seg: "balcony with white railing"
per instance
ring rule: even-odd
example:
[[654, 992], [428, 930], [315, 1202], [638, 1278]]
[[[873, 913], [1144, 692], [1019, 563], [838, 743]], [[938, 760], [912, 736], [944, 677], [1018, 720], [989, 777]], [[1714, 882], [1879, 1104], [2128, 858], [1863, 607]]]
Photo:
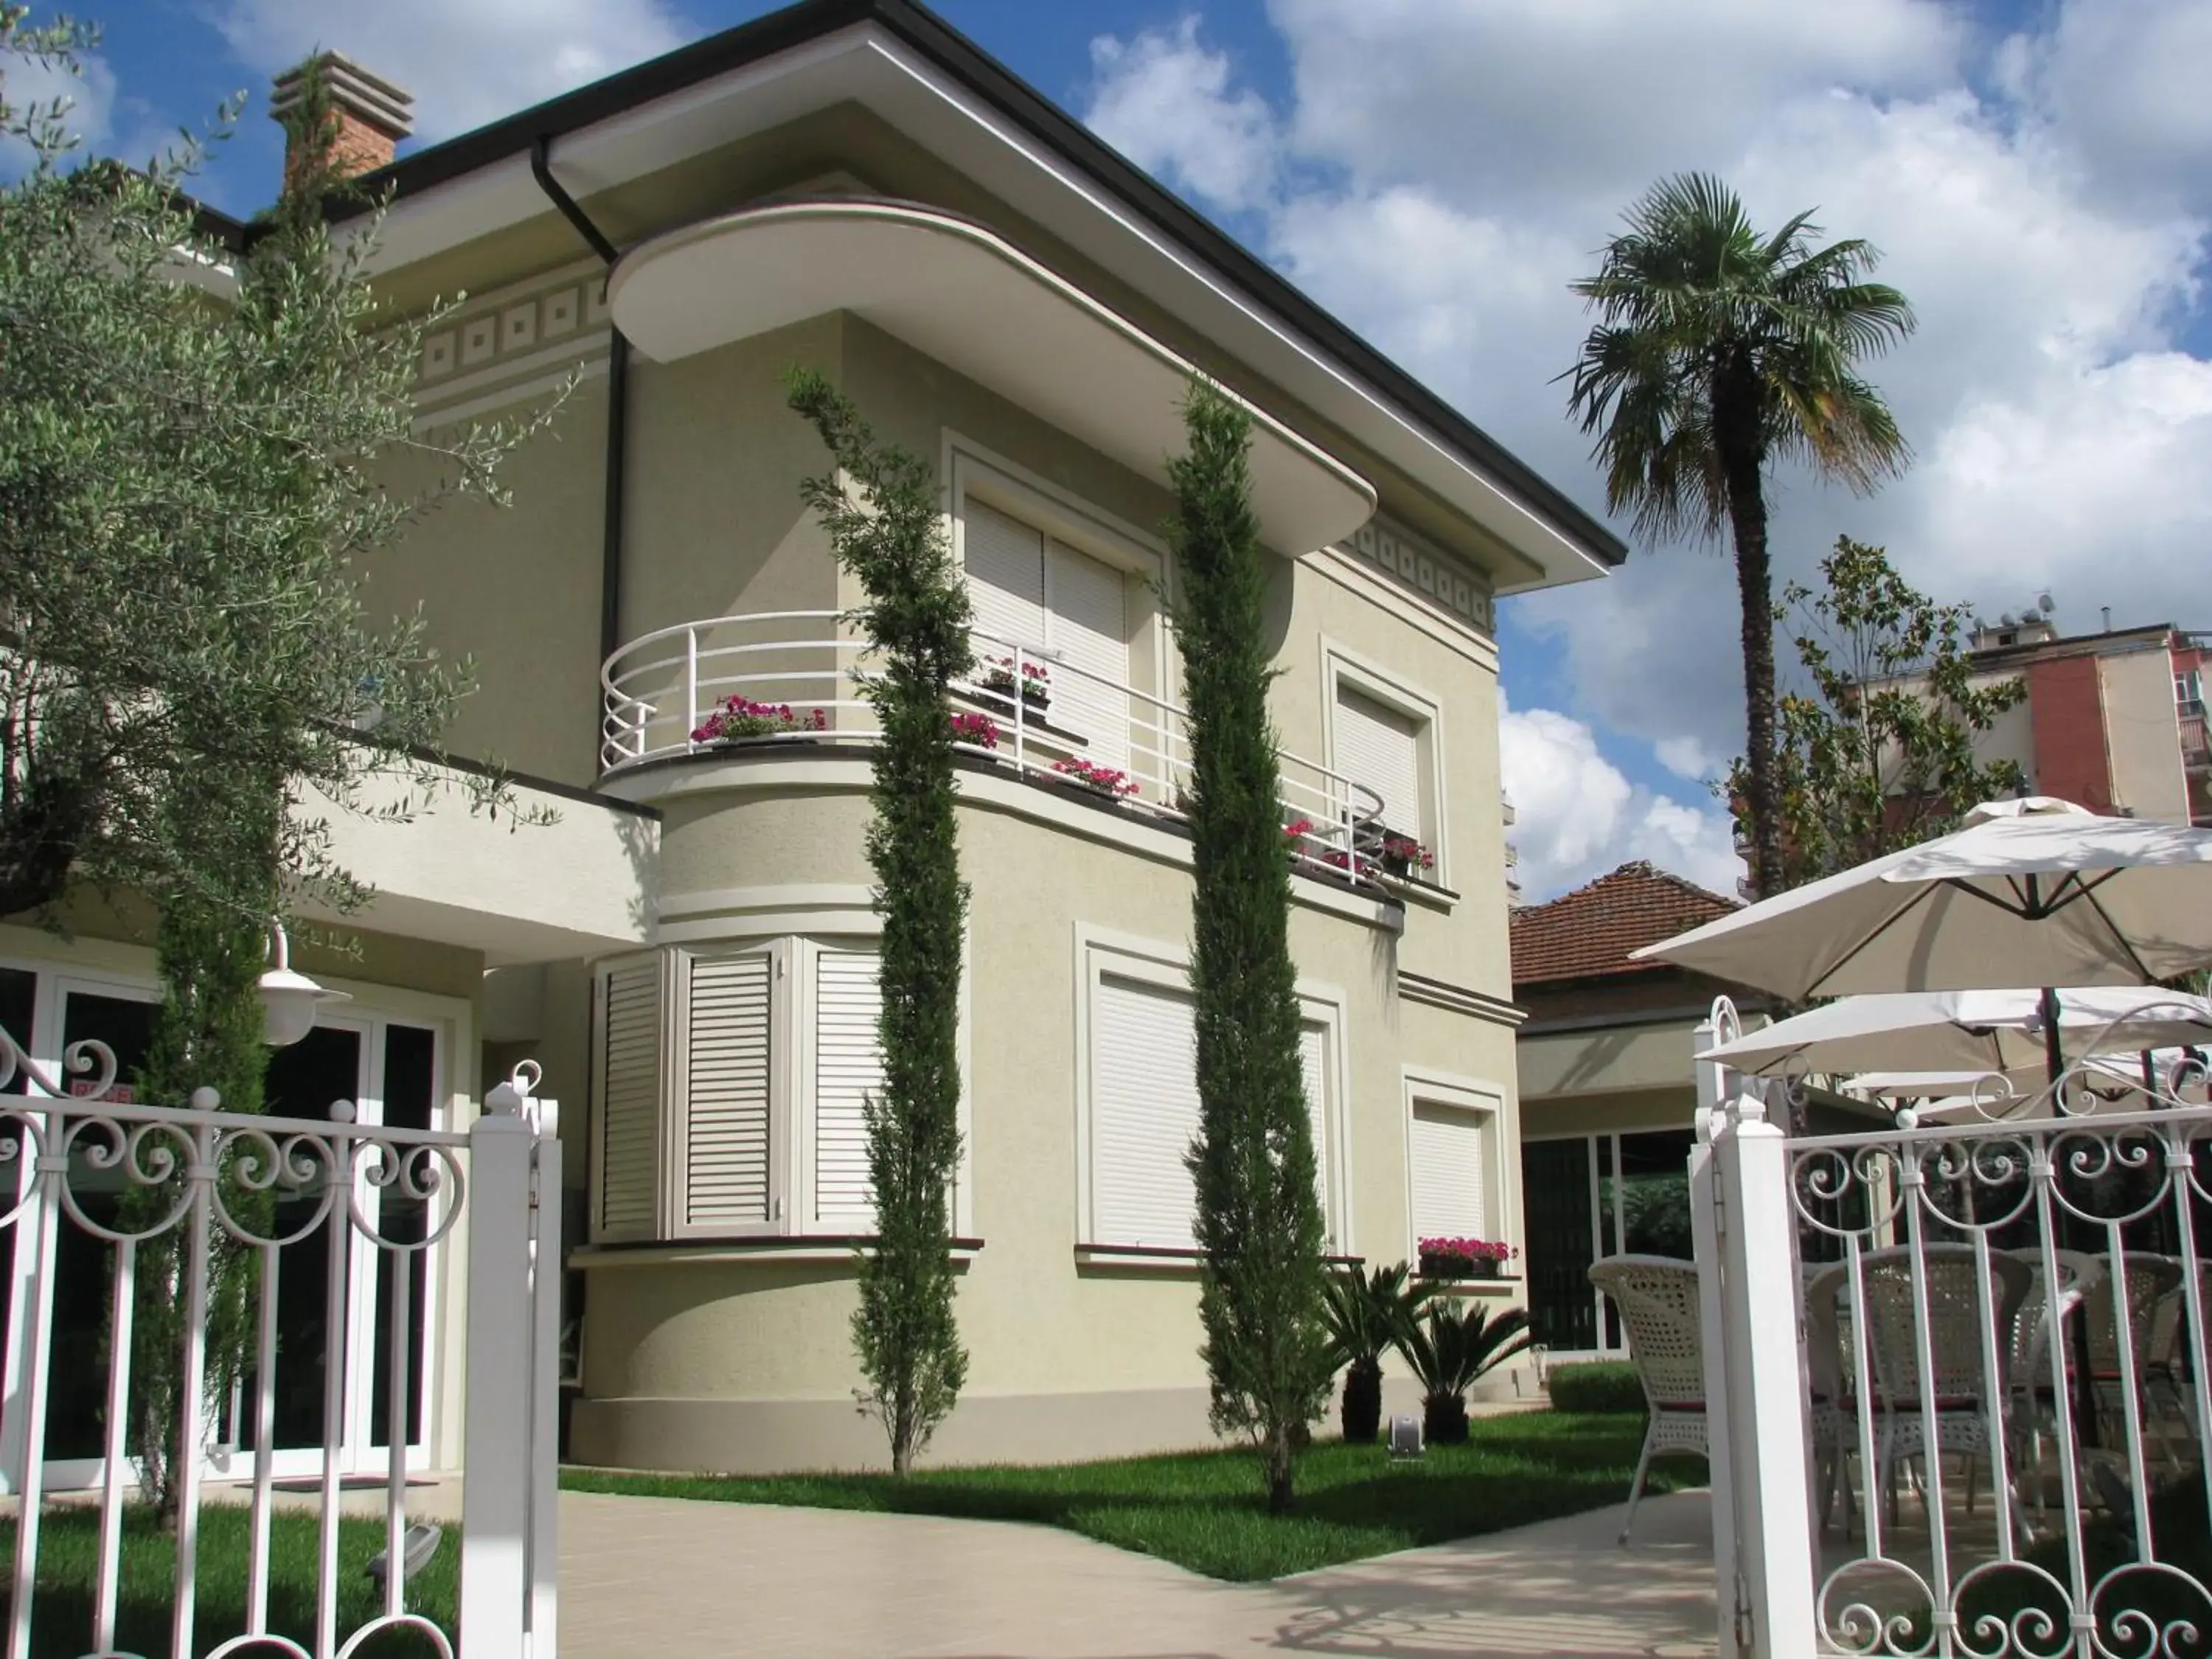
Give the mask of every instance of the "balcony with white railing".
[[[645, 635], [611, 655], [603, 665], [602, 778], [697, 757], [811, 752], [872, 745], [880, 727], [866, 693], [875, 654], [841, 611], [808, 611], [734, 616], [684, 623]], [[1021, 641], [975, 631], [975, 668], [953, 689], [947, 711], [957, 751], [975, 763], [1136, 817], [1184, 823], [1191, 778], [1188, 713], [1176, 704], [1127, 682], [1099, 676]], [[1285, 751], [1279, 755], [1283, 823], [1303, 874], [1351, 884], [1396, 877], [1386, 860], [1380, 794], [1351, 777]]]

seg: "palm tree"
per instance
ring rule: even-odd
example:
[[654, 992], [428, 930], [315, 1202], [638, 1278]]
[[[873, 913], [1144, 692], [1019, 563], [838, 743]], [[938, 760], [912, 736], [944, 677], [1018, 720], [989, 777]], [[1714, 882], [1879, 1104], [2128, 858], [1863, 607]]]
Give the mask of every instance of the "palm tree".
[[1712, 175], [1690, 173], [1661, 181], [1626, 212], [1627, 230], [1608, 240], [1598, 275], [1571, 284], [1599, 316], [1571, 369], [1570, 403], [1606, 472], [1608, 507], [1632, 513], [1638, 533], [1662, 539], [1730, 532], [1737, 564], [1747, 706], [1746, 804], [1752, 830], [1751, 879], [1761, 896], [1781, 885], [1780, 813], [1775, 783], [1773, 620], [1763, 478], [1772, 462], [1802, 460], [1863, 495], [1905, 466], [1910, 453], [1881, 394], [1856, 372], [1859, 358], [1883, 352], [1914, 328], [1912, 309], [1896, 289], [1862, 280], [1880, 259], [1874, 247], [1856, 238], [1813, 247], [1819, 228], [1802, 212], [1768, 238], [1753, 228], [1738, 197]]
[[1424, 1440], [1431, 1443], [1457, 1443], [1469, 1438], [1466, 1393], [1484, 1374], [1534, 1346], [1525, 1308], [1512, 1308], [1492, 1319], [1488, 1308], [1474, 1301], [1455, 1309], [1448, 1297], [1430, 1305], [1425, 1320], [1407, 1319], [1397, 1335], [1396, 1345], [1424, 1391]]
[[1330, 1275], [1323, 1314], [1332, 1364], [1346, 1368], [1340, 1416], [1344, 1440], [1352, 1443], [1372, 1443], [1377, 1439], [1381, 1414], [1382, 1360], [1435, 1293], [1431, 1285], [1408, 1285], [1409, 1266], [1401, 1263]]

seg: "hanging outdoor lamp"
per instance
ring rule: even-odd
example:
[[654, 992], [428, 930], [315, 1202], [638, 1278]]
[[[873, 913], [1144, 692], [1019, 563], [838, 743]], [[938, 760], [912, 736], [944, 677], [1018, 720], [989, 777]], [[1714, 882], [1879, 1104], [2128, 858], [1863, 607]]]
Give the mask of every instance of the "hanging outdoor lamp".
[[272, 919], [270, 925], [270, 965], [260, 977], [257, 986], [264, 1012], [264, 1042], [270, 1047], [288, 1047], [303, 1039], [313, 1026], [317, 1008], [325, 1003], [350, 1000], [345, 994], [328, 990], [313, 979], [289, 968], [289, 940], [281, 922]]

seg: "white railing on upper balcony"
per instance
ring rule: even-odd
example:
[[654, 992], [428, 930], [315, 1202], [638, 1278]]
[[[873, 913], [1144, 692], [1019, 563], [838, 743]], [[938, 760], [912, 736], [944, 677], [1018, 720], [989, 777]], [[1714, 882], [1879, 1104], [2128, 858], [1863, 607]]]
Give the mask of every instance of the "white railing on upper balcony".
[[[879, 728], [865, 694], [872, 652], [844, 612], [811, 611], [733, 616], [681, 624], [642, 635], [611, 656], [603, 667], [602, 772], [610, 775], [653, 762], [723, 749], [872, 743]], [[1028, 644], [975, 630], [976, 666], [969, 679], [955, 686], [947, 717], [962, 724], [957, 749], [1031, 776], [1092, 792], [1134, 811], [1180, 821], [1191, 783], [1188, 715], [1180, 706], [1126, 682], [1099, 676]], [[1284, 824], [1307, 872], [1354, 882], [1380, 874], [1381, 798], [1373, 789], [1318, 763], [1285, 751], [1279, 757]]]

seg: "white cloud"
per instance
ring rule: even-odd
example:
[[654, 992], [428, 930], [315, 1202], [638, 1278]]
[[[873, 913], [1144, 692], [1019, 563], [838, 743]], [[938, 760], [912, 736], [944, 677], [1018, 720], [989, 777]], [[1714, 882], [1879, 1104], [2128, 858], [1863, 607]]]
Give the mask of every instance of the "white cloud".
[[[1602, 489], [1553, 377], [1571, 361], [1588, 320], [1565, 284], [1590, 269], [1620, 210], [1658, 175], [1692, 166], [1720, 170], [1765, 223], [1811, 206], [1830, 234], [1869, 237], [1920, 313], [1917, 336], [1872, 368], [1917, 453], [1913, 471], [1865, 501], [1795, 474], [1776, 478], [1771, 498], [1778, 579], [1806, 577], [1839, 532], [1886, 545], [1907, 576], [1937, 597], [2001, 611], [2052, 590], [2063, 626], [2090, 628], [2103, 605], [2121, 622], [2205, 623], [2196, 576], [2212, 533], [2212, 363], [2186, 349], [2183, 325], [2201, 302], [2212, 192], [2212, 11], [2200, 0], [2064, 0], [2034, 34], [2000, 41], [1976, 34], [1937, 0], [1856, 0], [1815, 8], [1751, 0], [1272, 0], [1293, 70], [1293, 97], [1279, 110], [1257, 111], [1189, 28], [1148, 35], [1101, 58], [1100, 106], [1143, 106], [1135, 76], [1180, 88], [1186, 106], [1157, 131], [1156, 162], [1196, 185], [1206, 170], [1177, 146], [1207, 143], [1209, 96], [1278, 150], [1264, 161], [1240, 152], [1236, 177], [1267, 179], [1265, 251], [1289, 274], [1553, 481], [1595, 507]], [[1668, 744], [1661, 764], [1709, 773], [1742, 748], [1738, 596], [1727, 559], [1673, 547], [1638, 552], [1608, 580], [1515, 600], [1516, 621], [1558, 641], [1577, 707], [1607, 734]], [[1222, 206], [1249, 207], [1249, 183]]]
[[[73, 76], [58, 62], [6, 52], [0, 54], [0, 90], [19, 123], [36, 112], [42, 114], [58, 101], [66, 106], [60, 117], [61, 128], [82, 148], [95, 151], [104, 147], [110, 136], [117, 95], [116, 76], [104, 57], [95, 52], [81, 54], [77, 61], [81, 73]], [[18, 138], [0, 138], [0, 168], [11, 170], [29, 166], [32, 149]]]
[[1126, 44], [1109, 35], [1095, 39], [1089, 48], [1099, 91], [1087, 117], [1093, 129], [1139, 165], [1224, 207], [1236, 209], [1257, 205], [1271, 189], [1278, 144], [1273, 118], [1264, 100], [1253, 92], [1230, 93], [1231, 64], [1225, 54], [1207, 51], [1198, 43], [1199, 18], [1187, 15], [1172, 31], [1148, 31]]
[[1717, 808], [1699, 809], [1634, 785], [1602, 756], [1590, 726], [1554, 710], [1506, 711], [1501, 720], [1501, 759], [1505, 788], [1516, 813], [1510, 836], [1520, 854], [1519, 876], [1528, 899], [1538, 902], [1630, 860], [1644, 859], [1722, 893], [1732, 893], [1744, 868], [1734, 852], [1729, 822]]
[[1654, 744], [1656, 757], [1668, 771], [1688, 781], [1702, 783], [1720, 775], [1727, 764], [1727, 757], [1705, 748], [1694, 738], [1679, 736], [1662, 738]]
[[2212, 100], [2204, 91], [2208, 64], [2212, 64], [2212, 7], [2164, 0], [2065, 0], [2054, 28], [2045, 33], [2015, 35], [1999, 54], [2000, 71], [2010, 89], [2073, 137], [2103, 181], [2131, 195], [2165, 196], [2202, 210], [2212, 204]]
[[416, 137], [431, 141], [473, 128], [673, 48], [696, 31], [660, 0], [222, 0], [215, 20], [236, 56], [264, 75], [272, 75], [320, 48], [334, 49], [414, 94]]

